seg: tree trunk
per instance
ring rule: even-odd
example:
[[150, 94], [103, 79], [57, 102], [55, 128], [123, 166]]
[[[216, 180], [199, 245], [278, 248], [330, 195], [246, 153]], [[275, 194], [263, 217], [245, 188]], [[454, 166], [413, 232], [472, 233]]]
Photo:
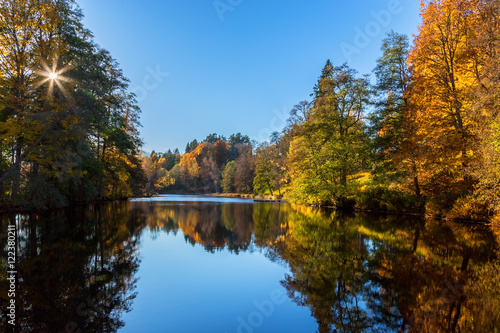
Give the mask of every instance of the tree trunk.
[[414, 161], [412, 164], [412, 170], [414, 178], [415, 193], [417, 197], [420, 197], [421, 195], [421, 193], [418, 178], [416, 163]]
[[[35, 183], [35, 185], [38, 180], [39, 172], [39, 167], [38, 163], [34, 162], [32, 168], [32, 172]], [[38, 192], [35, 187], [35, 189], [31, 194], [31, 198], [32, 202], [36, 202], [38, 199]]]
[[21, 166], [22, 144], [23, 140], [20, 136], [20, 138], [18, 138], [16, 143], [15, 154], [13, 174], [11, 200], [13, 203], [17, 203], [18, 196], [20, 191]]
[[[0, 182], [0, 202], [3, 202], [5, 191], [4, 183], [2, 182]], [[0, 143], [0, 164], [3, 164], [3, 145], [4, 144]]]

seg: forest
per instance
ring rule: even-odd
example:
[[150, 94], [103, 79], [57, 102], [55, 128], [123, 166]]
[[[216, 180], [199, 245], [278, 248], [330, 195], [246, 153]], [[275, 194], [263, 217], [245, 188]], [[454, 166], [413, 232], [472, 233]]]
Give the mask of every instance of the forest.
[[327, 61], [313, 90], [311, 101], [301, 101], [291, 110], [287, 126], [280, 132], [273, 133], [268, 143], [259, 143], [236, 139], [239, 135], [232, 135], [228, 140], [213, 133], [200, 143], [195, 140], [187, 145], [185, 154], [173, 153], [153, 153], [143, 159], [148, 182], [147, 194], [169, 191], [246, 193], [286, 198], [295, 202], [351, 209], [427, 214], [452, 219], [498, 220], [500, 191], [500, 122], [498, 117], [500, 84], [499, 31], [500, 3], [492, 0], [442, 0], [421, 2], [421, 23], [412, 43], [408, 36], [391, 31], [383, 41], [373, 76], [360, 74], [346, 63], [335, 64]]
[[73, 0], [51, 1], [5, 1], [0, 10], [0, 196], [2, 208], [43, 209], [99, 200], [110, 200], [162, 193], [225, 193], [283, 197], [293, 202], [349, 209], [425, 214], [452, 219], [500, 221], [500, 130], [499, 109], [500, 87], [499, 26], [500, 6], [497, 0], [421, 0], [421, 24], [417, 34], [411, 37], [392, 31], [384, 38], [374, 72], [362, 76], [345, 61], [326, 61], [309, 100], [298, 102], [291, 111], [285, 129], [272, 134], [268, 142], [258, 143], [240, 133], [226, 137], [214, 133], [201, 140], [188, 143], [183, 154], [177, 149], [173, 151], [144, 153], [138, 128], [140, 111], [135, 95], [129, 92], [128, 81], [111, 55], [94, 42], [92, 33], [83, 26], [81, 12]]
[[73, 0], [51, 1], [28, 0], [24, 1], [3, 1], [0, 7], [0, 199], [2, 208], [41, 209], [54, 208], [82, 202], [125, 198], [142, 193], [145, 179], [140, 157], [141, 142], [138, 131], [140, 110], [136, 102], [135, 96], [128, 91], [128, 81], [109, 52], [102, 48], [93, 41], [92, 33], [83, 26], [81, 11]]

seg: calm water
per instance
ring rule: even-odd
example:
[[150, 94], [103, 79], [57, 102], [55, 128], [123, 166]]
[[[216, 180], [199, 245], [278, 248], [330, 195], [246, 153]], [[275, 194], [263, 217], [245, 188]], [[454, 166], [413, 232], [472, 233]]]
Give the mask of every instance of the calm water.
[[[499, 307], [500, 295], [489, 277], [497, 246], [494, 235], [485, 227], [435, 221], [424, 221], [410, 217], [336, 213], [329, 211], [277, 203], [255, 203], [250, 200], [187, 196], [163, 196], [155, 198], [86, 206], [37, 215], [3, 216], [1, 244], [6, 244], [7, 224], [17, 224], [18, 274], [16, 319], [19, 332], [215, 332], [219, 333], [296, 332], [394, 332], [407, 331], [426, 332], [493, 331], [500, 326], [498, 316], [489, 312]], [[1, 309], [4, 315], [8, 299], [6, 252], [3, 247], [0, 278]], [[1, 331], [10, 327], [2, 314]]]

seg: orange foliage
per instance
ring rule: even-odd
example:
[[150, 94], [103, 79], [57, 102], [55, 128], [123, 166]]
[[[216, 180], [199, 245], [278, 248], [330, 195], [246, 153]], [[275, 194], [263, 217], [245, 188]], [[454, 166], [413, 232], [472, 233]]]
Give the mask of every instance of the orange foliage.
[[477, 154], [475, 150], [475, 130], [482, 121], [482, 116], [473, 110], [474, 99], [471, 93], [478, 84], [476, 73], [480, 65], [477, 59], [480, 55], [476, 49], [470, 47], [470, 43], [474, 39], [478, 13], [473, 0], [438, 0], [434, 1], [422, 1], [422, 22], [408, 61], [414, 76], [410, 92], [410, 108], [408, 115], [414, 130], [413, 149], [417, 148], [418, 154], [412, 153], [418, 159], [417, 164], [420, 168], [419, 176], [428, 194], [462, 192], [471, 192], [473, 183], [467, 172], [467, 167]]

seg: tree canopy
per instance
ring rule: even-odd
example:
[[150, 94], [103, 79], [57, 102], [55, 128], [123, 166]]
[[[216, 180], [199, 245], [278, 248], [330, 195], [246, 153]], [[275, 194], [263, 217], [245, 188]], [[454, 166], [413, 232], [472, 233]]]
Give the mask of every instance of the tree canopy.
[[140, 153], [141, 142], [138, 131], [140, 110], [133, 95], [128, 90], [128, 81], [111, 55], [93, 41], [92, 33], [83, 26], [81, 11], [73, 0], [45, 1], [26, 0], [22, 1], [4, 1], [0, 9], [1, 24], [0, 37], [0, 144], [1, 198], [3, 205], [31, 208], [59, 207], [69, 203], [101, 199], [116, 199], [142, 194], [144, 177], [141, 166]]

